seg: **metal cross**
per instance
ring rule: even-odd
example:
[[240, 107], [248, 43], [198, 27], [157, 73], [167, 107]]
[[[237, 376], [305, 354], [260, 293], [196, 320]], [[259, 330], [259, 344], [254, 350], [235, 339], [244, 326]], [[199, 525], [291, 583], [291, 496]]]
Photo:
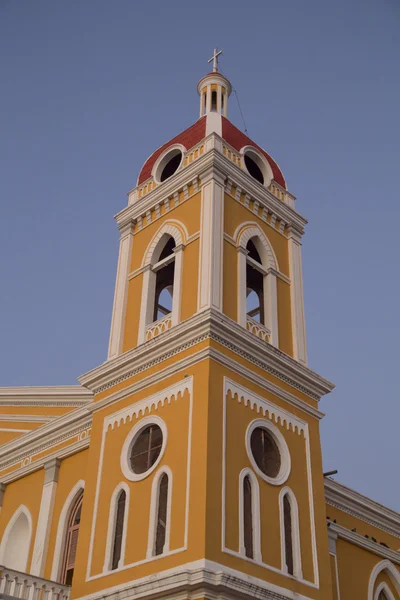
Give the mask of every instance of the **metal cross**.
[[208, 60], [208, 64], [209, 63], [213, 62], [213, 72], [218, 72], [218, 56], [222, 54], [222, 50], [218, 51], [216, 50], [218, 49], [214, 49], [214, 53], [212, 57]]

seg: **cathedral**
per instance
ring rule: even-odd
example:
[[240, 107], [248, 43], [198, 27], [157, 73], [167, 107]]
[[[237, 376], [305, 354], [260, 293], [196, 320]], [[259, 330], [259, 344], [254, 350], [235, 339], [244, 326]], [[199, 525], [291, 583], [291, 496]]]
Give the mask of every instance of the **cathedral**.
[[115, 217], [121, 235], [107, 361], [80, 377], [78, 386], [0, 388], [0, 596], [10, 600], [160, 600], [400, 600], [400, 514], [333, 480], [322, 468], [319, 400], [335, 386], [308, 367], [303, 297], [301, 246], [306, 220], [297, 210], [295, 196], [288, 190], [283, 172], [268, 152], [234, 126], [227, 117], [232, 84], [218, 69], [218, 53], [214, 52], [211, 71], [198, 82], [199, 116], [193, 125], [153, 152], [145, 162], [123, 208]]

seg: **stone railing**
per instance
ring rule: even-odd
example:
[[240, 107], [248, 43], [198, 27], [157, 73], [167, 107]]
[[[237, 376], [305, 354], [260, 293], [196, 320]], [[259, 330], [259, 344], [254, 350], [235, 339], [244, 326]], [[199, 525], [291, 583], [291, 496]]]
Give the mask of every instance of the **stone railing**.
[[172, 326], [172, 313], [169, 313], [159, 320], [152, 323], [147, 326], [146, 331], [145, 340], [148, 341], [152, 339], [167, 330]]
[[69, 600], [71, 587], [22, 572], [17, 571], [0, 565], [0, 597], [7, 597], [18, 598], [22, 600]]
[[270, 330], [265, 326], [254, 319], [247, 315], [246, 320], [246, 329], [264, 341], [270, 342], [271, 334]]

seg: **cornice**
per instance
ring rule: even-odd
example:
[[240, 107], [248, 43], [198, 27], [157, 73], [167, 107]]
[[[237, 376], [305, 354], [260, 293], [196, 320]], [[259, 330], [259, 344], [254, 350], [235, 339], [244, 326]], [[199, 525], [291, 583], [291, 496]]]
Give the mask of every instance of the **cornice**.
[[222, 345], [312, 398], [316, 400], [333, 389], [334, 385], [307, 367], [266, 342], [259, 339], [224, 314], [213, 309], [203, 311], [197, 314], [153, 339], [101, 365], [95, 369], [79, 377], [79, 382], [97, 394], [157, 364], [202, 341], [209, 339]]
[[224, 140], [214, 133], [204, 139], [205, 145], [212, 146], [201, 157], [175, 174], [175, 175], [142, 198], [137, 200], [123, 209], [115, 216], [119, 228], [123, 227], [128, 223], [136, 220], [169, 197], [173, 197], [176, 192], [196, 181], [201, 180], [204, 173], [213, 168], [216, 172], [216, 176], [223, 181], [229, 180], [243, 192], [249, 194], [252, 199], [258, 202], [261, 208], [266, 208], [270, 213], [274, 214], [287, 225], [293, 227], [301, 236], [308, 221], [295, 210], [276, 197], [266, 188], [251, 179], [249, 175], [229, 159], [214, 146], [223, 145]]
[[400, 513], [388, 508], [361, 494], [329, 478], [325, 478], [325, 496], [327, 504], [345, 512], [386, 532], [396, 537], [400, 538]]
[[25, 459], [48, 448], [76, 435], [91, 426], [92, 418], [86, 407], [81, 407], [61, 416], [46, 424], [20, 437], [5, 444], [0, 447], [0, 471]]
[[0, 387], [0, 405], [14, 405], [29, 406], [33, 405], [52, 406], [69, 406], [74, 407], [83, 405], [92, 399], [93, 394], [87, 389], [81, 386], [18, 386], [14, 387]]
[[[235, 600], [242, 599], [253, 600], [311, 600], [310, 597], [280, 586], [275, 585], [269, 582], [243, 573], [212, 561], [202, 559], [131, 581], [121, 584], [81, 597], [76, 600], [116, 600], [117, 598], [154, 600], [158, 598], [168, 598], [168, 600], [196, 600], [202, 598], [209, 600]], [[288, 586], [292, 587], [292, 580]]]
[[400, 552], [395, 551], [385, 547], [376, 542], [373, 541], [336, 523], [328, 522], [329, 529], [333, 531], [338, 537], [366, 550], [384, 558], [388, 559], [395, 564], [400, 565]]

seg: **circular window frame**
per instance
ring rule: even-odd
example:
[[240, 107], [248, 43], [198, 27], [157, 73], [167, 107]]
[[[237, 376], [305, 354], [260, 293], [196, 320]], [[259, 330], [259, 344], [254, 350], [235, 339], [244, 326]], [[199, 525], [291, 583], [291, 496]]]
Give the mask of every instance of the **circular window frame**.
[[[251, 464], [254, 470], [263, 480], [272, 485], [278, 486], [286, 482], [290, 474], [291, 468], [291, 459], [289, 449], [286, 440], [278, 428], [269, 421], [265, 419], [256, 419], [249, 424], [246, 433], [246, 450]], [[266, 475], [258, 466], [252, 453], [251, 446], [251, 436], [254, 430], [259, 427], [266, 429], [272, 435], [280, 453], [281, 460], [281, 464], [279, 472], [277, 476], [273, 478]]]
[[[140, 420], [132, 429], [127, 436], [123, 445], [120, 458], [120, 464], [122, 472], [126, 479], [136, 482], [145, 479], [157, 468], [164, 454], [167, 442], [167, 427], [164, 421], [160, 417], [150, 416]], [[154, 464], [149, 469], [143, 473], [138, 474], [133, 471], [130, 462], [130, 457], [133, 445], [142, 431], [150, 425], [155, 425], [159, 426], [162, 432], [163, 438], [162, 446], [158, 457]]]
[[[169, 179], [174, 175], [182, 168], [185, 154], [187, 150], [182, 144], [174, 144], [170, 146], [163, 152], [161, 154], [156, 161], [152, 169], [152, 176], [155, 182], [159, 185], [163, 183]], [[168, 156], [177, 150], [179, 150], [182, 154], [180, 163], [174, 174], [169, 177], [166, 180], [162, 181], [160, 179], [162, 173], [169, 160], [173, 158], [173, 156]]]
[[[273, 178], [273, 174], [272, 169], [266, 158], [254, 147], [249, 145], [241, 148], [240, 153], [242, 157], [242, 167], [249, 176], [260, 185], [264, 187], [268, 188]], [[261, 184], [261, 183], [251, 175], [245, 163], [245, 157], [246, 153], [250, 159], [254, 161], [262, 173], [265, 182]]]

